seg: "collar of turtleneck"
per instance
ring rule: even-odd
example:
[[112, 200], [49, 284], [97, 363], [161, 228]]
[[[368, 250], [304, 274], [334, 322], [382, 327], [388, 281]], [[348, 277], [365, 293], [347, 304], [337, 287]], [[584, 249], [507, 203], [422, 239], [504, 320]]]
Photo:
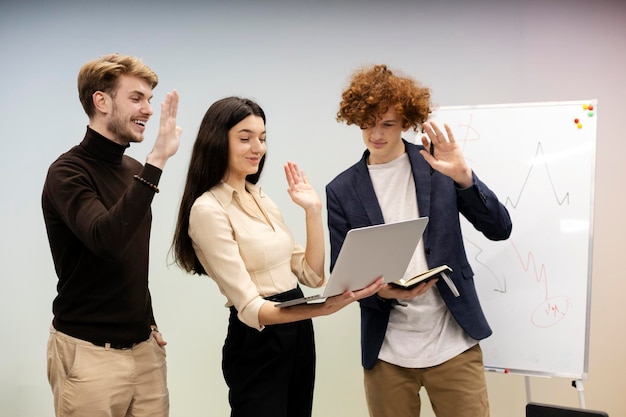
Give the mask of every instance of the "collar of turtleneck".
[[117, 164], [121, 163], [122, 158], [126, 149], [129, 145], [124, 146], [116, 143], [97, 132], [88, 126], [87, 125], [87, 130], [84, 138], [80, 145], [82, 147], [89, 153], [100, 159], [102, 159], [108, 162]]

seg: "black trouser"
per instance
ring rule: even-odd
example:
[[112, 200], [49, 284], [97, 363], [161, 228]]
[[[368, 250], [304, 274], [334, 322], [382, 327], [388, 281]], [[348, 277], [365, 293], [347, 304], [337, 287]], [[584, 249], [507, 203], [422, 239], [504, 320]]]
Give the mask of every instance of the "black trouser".
[[[251, 416], [256, 417], [311, 417], [315, 371], [315, 352], [313, 328], [311, 319], [292, 323], [267, 326], [261, 331], [248, 327], [237, 318], [237, 311], [231, 307], [227, 337], [223, 349], [222, 369], [229, 391], [229, 402], [231, 406], [231, 417]], [[270, 297], [271, 301], [285, 301], [303, 296], [300, 287], [290, 291]]]

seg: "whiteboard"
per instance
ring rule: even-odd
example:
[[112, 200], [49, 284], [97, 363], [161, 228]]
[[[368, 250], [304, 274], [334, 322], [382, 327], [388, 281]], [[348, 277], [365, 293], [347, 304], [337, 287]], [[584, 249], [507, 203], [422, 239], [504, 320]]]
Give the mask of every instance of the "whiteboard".
[[534, 375], [587, 379], [592, 246], [593, 197], [597, 111], [597, 100], [497, 105], [465, 107], [443, 107], [434, 112], [431, 120], [449, 125], [467, 160], [474, 171], [496, 194], [509, 211], [514, 226], [509, 240], [501, 242], [491, 242], [478, 233], [464, 219], [462, 224], [466, 251], [474, 272], [477, 289], [484, 310], [494, 334], [481, 342], [486, 370]]

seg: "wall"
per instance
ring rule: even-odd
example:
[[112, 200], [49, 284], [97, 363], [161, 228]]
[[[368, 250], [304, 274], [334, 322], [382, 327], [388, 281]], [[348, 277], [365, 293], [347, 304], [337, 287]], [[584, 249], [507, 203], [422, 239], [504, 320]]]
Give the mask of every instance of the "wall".
[[[330, 1], [201, 2], [179, 1], [94, 2], [63, 0], [52, 2], [26, 0], [0, 4], [0, 85], [0, 129], [4, 150], [0, 156], [1, 225], [0, 342], [0, 414], [4, 416], [52, 416], [52, 398], [45, 374], [45, 349], [56, 282], [40, 210], [40, 193], [47, 167], [58, 155], [81, 140], [87, 121], [77, 99], [75, 82], [78, 69], [85, 61], [113, 51], [139, 56], [161, 76], [153, 101], [156, 111], [166, 92], [176, 87], [181, 95], [179, 124], [185, 129], [179, 153], [167, 164], [153, 208], [154, 222], [151, 262], [151, 287], [158, 321], [168, 341], [169, 382], [172, 416], [227, 415], [226, 391], [220, 369], [220, 352], [226, 325], [224, 302], [211, 280], [189, 276], [169, 264], [168, 252], [191, 146], [202, 116], [212, 102], [227, 95], [244, 95], [258, 100], [268, 113], [268, 161], [262, 182], [263, 188], [280, 205], [293, 232], [303, 242], [303, 214], [287, 197], [281, 164], [291, 158], [300, 164], [323, 197], [324, 185], [342, 169], [360, 157], [363, 147], [358, 129], [334, 122], [341, 91], [354, 67], [381, 62], [408, 73], [432, 88], [434, 101], [441, 106], [597, 99], [602, 110], [598, 123], [593, 245], [593, 278], [589, 378], [585, 383], [586, 406], [606, 410], [612, 416], [626, 415], [626, 401], [620, 390], [626, 369], [623, 346], [626, 338], [614, 319], [626, 315], [626, 305], [617, 298], [625, 289], [623, 268], [618, 268], [625, 229], [623, 218], [626, 144], [621, 123], [626, 109], [625, 70], [626, 4], [613, 0], [438, 1]], [[314, 412], [315, 416], [366, 416], [358, 344], [358, 307], [352, 306], [336, 315], [315, 320], [319, 361]], [[578, 396], [568, 380], [487, 374], [492, 412], [494, 417], [523, 417], [526, 400], [578, 406]], [[159, 125], [154, 118], [148, 126], [145, 144], [133, 145], [129, 153], [143, 162]], [[510, 127], [534, 133], [532, 125]], [[423, 416], [433, 415], [426, 405]]]

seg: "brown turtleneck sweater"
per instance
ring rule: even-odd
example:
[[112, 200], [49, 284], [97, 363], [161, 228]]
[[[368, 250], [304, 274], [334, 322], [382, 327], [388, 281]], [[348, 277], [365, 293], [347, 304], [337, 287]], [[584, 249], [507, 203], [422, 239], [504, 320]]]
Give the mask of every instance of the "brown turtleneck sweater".
[[57, 295], [53, 302], [53, 324], [56, 329], [71, 336], [98, 344], [110, 343], [121, 344], [136, 343], [147, 339], [150, 334], [150, 325], [154, 323], [148, 280], [149, 245], [151, 221], [151, 204], [155, 191], [132, 177], [136, 174], [153, 184], [158, 184], [162, 170], [148, 164], [144, 165], [124, 154], [126, 147], [115, 143], [88, 127], [82, 143], [62, 155], [50, 166], [42, 194], [42, 208], [54, 264], [58, 278]]

